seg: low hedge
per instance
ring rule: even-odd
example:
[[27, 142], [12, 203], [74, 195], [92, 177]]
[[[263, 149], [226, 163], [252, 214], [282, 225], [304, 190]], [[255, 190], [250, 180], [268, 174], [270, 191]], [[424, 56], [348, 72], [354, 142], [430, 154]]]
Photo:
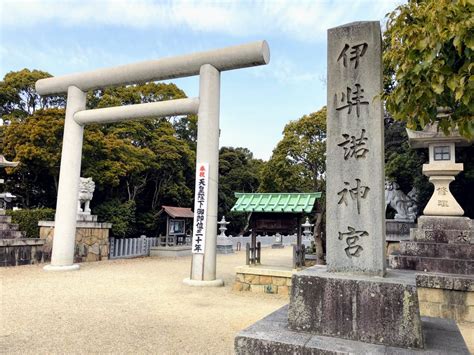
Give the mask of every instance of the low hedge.
[[12, 215], [12, 223], [19, 224], [19, 230], [26, 232], [26, 238], [39, 238], [39, 232], [38, 221], [43, 220], [54, 220], [55, 214], [55, 210], [48, 208], [40, 208], [38, 209], [31, 209], [11, 210], [7, 210], [7, 215]]

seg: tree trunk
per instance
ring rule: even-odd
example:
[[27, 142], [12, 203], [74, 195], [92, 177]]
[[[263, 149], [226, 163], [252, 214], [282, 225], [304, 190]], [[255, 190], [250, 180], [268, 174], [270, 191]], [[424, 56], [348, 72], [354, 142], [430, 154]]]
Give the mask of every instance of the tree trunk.
[[316, 212], [315, 216], [316, 220], [314, 226], [313, 234], [314, 238], [315, 248], [316, 264], [319, 265], [324, 265], [325, 263], [324, 258], [323, 243], [321, 235], [321, 230], [323, 218], [323, 216], [325, 212], [325, 206], [323, 206], [321, 211]]

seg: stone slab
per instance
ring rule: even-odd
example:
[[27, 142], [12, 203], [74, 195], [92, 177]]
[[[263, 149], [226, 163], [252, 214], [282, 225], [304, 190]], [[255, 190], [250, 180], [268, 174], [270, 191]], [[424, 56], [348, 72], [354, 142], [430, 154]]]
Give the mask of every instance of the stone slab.
[[447, 230], [468, 230], [472, 229], [473, 224], [471, 219], [467, 217], [457, 217], [435, 216], [420, 216], [417, 221], [419, 229]]
[[474, 259], [474, 244], [444, 243], [427, 242], [409, 241], [402, 241], [400, 244], [400, 254], [410, 256], [415, 256], [439, 258], [468, 259]]
[[462, 229], [457, 230], [453, 229], [449, 230], [433, 229], [413, 229], [410, 233], [410, 239], [414, 241], [445, 243], [472, 244], [474, 244], [474, 230], [460, 230]]
[[4, 214], [0, 214], [0, 223], [11, 223], [12, 219], [12, 217]]
[[[76, 224], [76, 228], [80, 228], [101, 229], [108, 229], [112, 228], [112, 224], [110, 223], [105, 223], [90, 221], [77, 221]], [[55, 221], [39, 221], [38, 224], [39, 227], [50, 227], [54, 228], [55, 224]]]
[[277, 266], [270, 266], [266, 265], [250, 266], [244, 265], [246, 266], [240, 266], [235, 268], [236, 273], [265, 276], [285, 277], [289, 278], [298, 271], [289, 267]]
[[288, 316], [290, 329], [304, 331], [323, 336], [336, 336], [345, 339], [399, 347], [420, 348], [423, 344], [418, 299], [416, 290], [414, 273], [389, 270], [386, 277], [372, 277], [368, 276], [327, 272], [322, 268], [311, 267], [294, 275], [292, 281], [292, 292]]
[[16, 239], [0, 239], [0, 247], [15, 246], [40, 246], [45, 244], [45, 240], [44, 239], [36, 238], [18, 238]]
[[10, 239], [21, 238], [25, 237], [25, 232], [16, 230], [10, 230], [6, 229], [8, 230], [0, 230], [0, 239]]
[[459, 291], [465, 291], [474, 292], [474, 275], [459, 275], [436, 273], [417, 273], [416, 276], [416, 283], [417, 287], [441, 289]]
[[19, 230], [19, 226], [18, 224], [6, 223], [0, 223], [0, 230]]
[[470, 259], [455, 259], [437, 258], [413, 256], [401, 255], [389, 255], [389, 261], [390, 267], [394, 269], [417, 270], [417, 271], [434, 272], [443, 273], [460, 274], [465, 275], [474, 274], [474, 260]]
[[379, 21], [351, 23], [328, 30], [328, 83], [327, 106], [328, 110], [327, 129], [327, 193], [326, 198], [327, 214], [327, 258], [328, 270], [334, 272], [355, 272], [382, 276], [385, 268], [385, 216], [384, 159], [383, 110], [380, 94], [382, 90], [381, 33]]
[[423, 317], [422, 320], [425, 343], [424, 349], [408, 349], [372, 344], [332, 337], [313, 335], [308, 333], [293, 331], [288, 328], [288, 306], [284, 306], [251, 326], [238, 333], [234, 342], [234, 350], [237, 355], [258, 354], [332, 354], [407, 354], [470, 354], [455, 322], [448, 320]]
[[410, 238], [410, 228], [416, 228], [417, 224], [411, 221], [406, 221], [390, 219], [391, 220], [386, 220], [386, 242], [392, 241], [396, 241], [409, 240]]

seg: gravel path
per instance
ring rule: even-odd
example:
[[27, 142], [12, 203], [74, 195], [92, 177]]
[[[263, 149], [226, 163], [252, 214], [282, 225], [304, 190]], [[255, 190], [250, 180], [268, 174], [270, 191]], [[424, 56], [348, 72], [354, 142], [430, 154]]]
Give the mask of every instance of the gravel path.
[[[146, 353], [163, 354], [233, 354], [233, 338], [237, 332], [287, 303], [287, 299], [276, 295], [232, 291], [232, 284], [235, 277], [234, 267], [245, 264], [245, 252], [229, 255], [217, 255], [217, 276], [225, 280], [225, 288], [192, 288], [182, 284], [182, 280], [189, 276], [191, 257], [170, 259], [146, 258], [83, 263], [79, 271], [66, 273], [44, 272], [41, 265], [0, 268], [0, 353], [43, 354], [84, 354], [101, 353], [142, 354]], [[262, 249], [262, 260], [269, 265], [291, 265], [291, 248], [281, 249]], [[474, 338], [467, 336], [474, 333], [474, 325], [466, 324], [461, 327], [472, 352], [474, 348]]]
[[[240, 252], [232, 255], [218, 255], [217, 264], [218, 277], [225, 279], [225, 288], [192, 288], [182, 284], [182, 280], [189, 276], [191, 257], [185, 257], [172, 259], [146, 258], [83, 263], [79, 271], [66, 273], [44, 272], [41, 265], [24, 266], [0, 269], [1, 321], [0, 353], [33, 353], [37, 354], [66, 353], [137, 353], [176, 354], [189, 353], [232, 354], [234, 336], [239, 331], [287, 303], [287, 299], [276, 295], [232, 291], [232, 284], [235, 277], [234, 267], [245, 264], [245, 254]], [[261, 257], [269, 263], [291, 264], [291, 248], [280, 250], [264, 249]]]

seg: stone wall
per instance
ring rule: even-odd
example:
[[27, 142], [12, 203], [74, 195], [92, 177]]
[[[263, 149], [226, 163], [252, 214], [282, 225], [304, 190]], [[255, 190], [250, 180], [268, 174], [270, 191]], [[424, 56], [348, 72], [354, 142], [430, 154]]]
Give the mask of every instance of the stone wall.
[[247, 291], [259, 293], [266, 293], [283, 295], [287, 297], [291, 294], [291, 280], [294, 272], [289, 270], [273, 269], [262, 267], [247, 266], [237, 267], [235, 282], [233, 288], [234, 291]]
[[[111, 227], [111, 223], [98, 223], [95, 217], [95, 221], [78, 221], [76, 231], [76, 240], [74, 262], [87, 262], [108, 259], [109, 249], [109, 231]], [[54, 234], [54, 221], [39, 221], [40, 231], [40, 238], [45, 239], [44, 252], [46, 261], [50, 259]]]
[[419, 274], [416, 278], [420, 310], [421, 315], [431, 317], [449, 318], [459, 322], [466, 322], [474, 324], [474, 277], [461, 275], [431, 274]]

